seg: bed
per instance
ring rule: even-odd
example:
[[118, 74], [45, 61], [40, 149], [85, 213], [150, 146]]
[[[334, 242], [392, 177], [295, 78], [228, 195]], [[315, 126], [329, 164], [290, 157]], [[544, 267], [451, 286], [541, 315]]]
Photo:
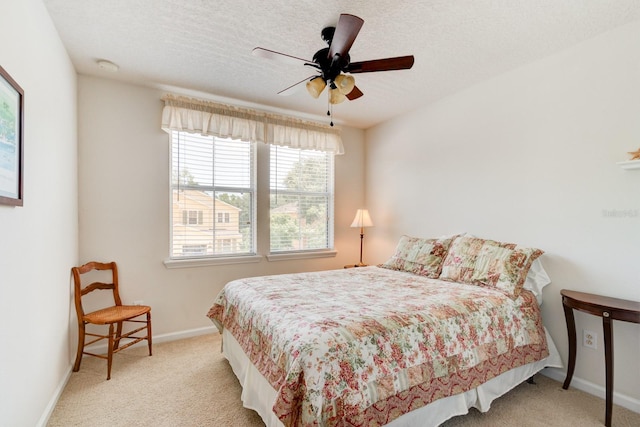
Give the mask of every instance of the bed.
[[256, 410], [267, 426], [436, 426], [453, 416], [466, 413], [471, 406], [486, 412], [493, 400], [548, 366], [561, 366], [557, 351], [543, 325], [539, 308], [542, 283], [548, 279], [537, 259], [541, 251], [468, 236], [456, 236], [426, 239], [403, 236], [390, 260], [378, 266], [248, 278], [229, 282], [216, 298], [208, 314], [223, 336], [223, 352], [243, 387], [242, 400], [245, 407]]

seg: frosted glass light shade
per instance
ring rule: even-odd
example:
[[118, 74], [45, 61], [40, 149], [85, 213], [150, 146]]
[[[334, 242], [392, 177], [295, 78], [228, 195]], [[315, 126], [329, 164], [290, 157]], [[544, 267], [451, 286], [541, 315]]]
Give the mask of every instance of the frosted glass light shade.
[[329, 103], [332, 104], [338, 104], [345, 101], [346, 100], [346, 96], [336, 87], [329, 90]]
[[340, 74], [335, 79], [335, 84], [342, 94], [347, 95], [354, 89], [355, 85], [355, 81], [354, 77], [350, 75]]
[[326, 86], [326, 82], [320, 77], [315, 77], [306, 83], [306, 87], [309, 94], [315, 98], [318, 98]]
[[369, 213], [367, 209], [358, 209], [356, 213], [355, 217], [350, 227], [356, 228], [369, 227], [373, 226]]

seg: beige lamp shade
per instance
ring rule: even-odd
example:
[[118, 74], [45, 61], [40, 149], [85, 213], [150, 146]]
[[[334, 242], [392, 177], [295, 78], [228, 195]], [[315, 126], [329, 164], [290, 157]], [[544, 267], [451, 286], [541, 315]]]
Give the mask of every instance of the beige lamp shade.
[[367, 209], [358, 209], [356, 213], [355, 217], [350, 227], [357, 228], [369, 227], [373, 226], [369, 213]]
[[331, 88], [329, 91], [329, 103], [332, 104], [338, 104], [345, 101], [346, 100], [346, 96], [336, 87], [337, 88]]
[[355, 81], [354, 77], [350, 75], [341, 74], [336, 77], [334, 82], [338, 89], [342, 94], [347, 95], [354, 89], [355, 85]]
[[309, 94], [315, 98], [318, 98], [326, 86], [326, 82], [320, 77], [315, 77], [306, 83], [306, 87]]

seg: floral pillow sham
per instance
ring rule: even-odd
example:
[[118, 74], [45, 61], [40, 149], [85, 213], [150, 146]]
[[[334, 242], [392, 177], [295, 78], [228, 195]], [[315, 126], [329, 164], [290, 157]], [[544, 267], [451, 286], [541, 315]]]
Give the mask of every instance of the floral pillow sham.
[[439, 279], [459, 282], [496, 288], [514, 299], [519, 296], [532, 263], [543, 254], [542, 250], [524, 247], [510, 243], [505, 243], [468, 236], [457, 237], [451, 245], [442, 265], [442, 269]]
[[424, 238], [420, 238], [403, 235], [400, 239], [393, 256], [387, 261], [379, 266], [388, 269], [407, 272], [431, 278], [438, 278], [441, 272], [442, 264], [448, 252], [450, 246], [455, 236], [428, 239]]

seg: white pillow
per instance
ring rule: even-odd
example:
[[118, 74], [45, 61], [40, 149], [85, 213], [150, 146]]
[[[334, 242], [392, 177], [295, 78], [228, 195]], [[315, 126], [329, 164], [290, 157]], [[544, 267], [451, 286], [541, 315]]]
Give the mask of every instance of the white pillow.
[[539, 305], [542, 305], [542, 291], [544, 287], [551, 283], [551, 281], [540, 260], [540, 258], [534, 260], [526, 277], [523, 288], [529, 290], [535, 295]]

